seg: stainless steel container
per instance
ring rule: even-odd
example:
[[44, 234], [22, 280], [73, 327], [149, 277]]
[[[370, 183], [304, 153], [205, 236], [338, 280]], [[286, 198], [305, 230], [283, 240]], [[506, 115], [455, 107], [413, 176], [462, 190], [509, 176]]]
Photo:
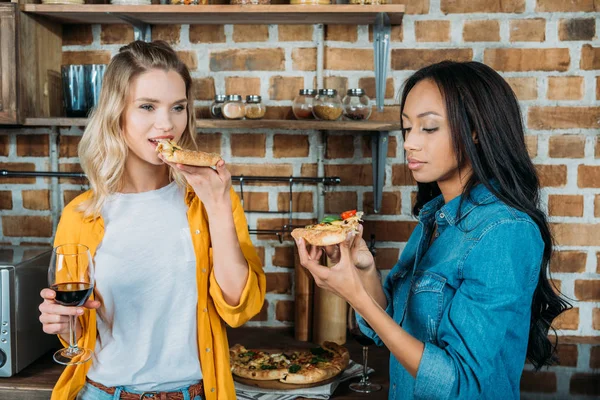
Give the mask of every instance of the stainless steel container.
[[93, 108], [98, 102], [103, 79], [103, 76], [106, 66], [102, 64], [93, 64], [89, 65], [64, 65], [61, 69], [63, 85], [63, 91], [65, 111], [67, 117], [83, 118], [87, 117], [89, 110]]

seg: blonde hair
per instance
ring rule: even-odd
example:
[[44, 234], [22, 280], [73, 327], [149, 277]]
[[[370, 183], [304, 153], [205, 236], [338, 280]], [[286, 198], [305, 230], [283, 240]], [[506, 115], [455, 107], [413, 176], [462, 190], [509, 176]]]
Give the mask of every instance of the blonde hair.
[[[195, 127], [194, 102], [192, 92], [192, 80], [188, 68], [177, 56], [176, 52], [164, 41], [155, 41], [150, 43], [135, 41], [121, 48], [112, 59], [105, 72], [98, 104], [93, 111], [78, 147], [79, 158], [82, 168], [90, 183], [92, 194], [89, 200], [81, 204], [80, 209], [87, 216], [96, 217], [100, 215], [103, 206], [108, 196], [120, 190], [125, 167], [125, 163], [129, 150], [122, 131], [124, 113], [128, 100], [130, 85], [135, 78], [150, 69], [172, 70], [178, 73], [185, 82], [187, 102], [188, 122], [178, 144], [185, 148], [197, 148], [194, 137]], [[183, 187], [187, 184], [182, 174], [170, 168], [171, 179]]]

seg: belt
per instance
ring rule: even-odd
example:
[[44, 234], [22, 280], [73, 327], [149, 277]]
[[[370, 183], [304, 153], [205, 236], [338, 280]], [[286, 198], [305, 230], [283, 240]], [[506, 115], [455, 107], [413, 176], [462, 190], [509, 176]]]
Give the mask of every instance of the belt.
[[[122, 391], [119, 398], [123, 400], [141, 400], [145, 399], [166, 400], [184, 400], [184, 396], [181, 391], [173, 392], [167, 392], [147, 391], [140, 394]], [[204, 399], [204, 392], [203, 381], [200, 381], [199, 383], [192, 385], [187, 389], [192, 400], [195, 396], [199, 396]], [[109, 394], [113, 395], [116, 391], [116, 387], [108, 387], [87, 378], [87, 382], [91, 385]]]

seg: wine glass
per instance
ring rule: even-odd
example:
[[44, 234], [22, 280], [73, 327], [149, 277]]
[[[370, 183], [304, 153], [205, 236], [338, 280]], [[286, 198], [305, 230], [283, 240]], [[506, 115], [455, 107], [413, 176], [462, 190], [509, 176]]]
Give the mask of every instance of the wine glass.
[[349, 307], [348, 316], [348, 327], [350, 335], [362, 346], [363, 358], [363, 369], [361, 379], [361, 381], [350, 384], [349, 387], [353, 391], [361, 393], [369, 393], [381, 390], [381, 385], [375, 383], [371, 383], [367, 374], [368, 370], [367, 361], [368, 363], [368, 347], [374, 344], [373, 340], [363, 334], [359, 327], [355, 310], [351, 307]]
[[[94, 266], [88, 247], [81, 244], [64, 244], [54, 248], [51, 257], [48, 273], [48, 280], [50, 288], [56, 292], [55, 301], [63, 306], [74, 307], [82, 306], [87, 300], [93, 291], [94, 287]], [[89, 361], [94, 351], [78, 347], [76, 337], [76, 316], [71, 315], [69, 325], [69, 347], [57, 351], [54, 355], [54, 359], [57, 363], [65, 365], [76, 365]]]

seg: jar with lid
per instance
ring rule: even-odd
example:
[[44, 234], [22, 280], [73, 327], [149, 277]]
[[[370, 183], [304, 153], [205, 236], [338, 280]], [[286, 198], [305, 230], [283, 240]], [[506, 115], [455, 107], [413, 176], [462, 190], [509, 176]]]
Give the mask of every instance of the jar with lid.
[[349, 0], [350, 4], [354, 4], [359, 5], [357, 4], [364, 5], [383, 5], [388, 4], [388, 1], [386, 0]]
[[315, 98], [313, 108], [313, 114], [317, 119], [322, 120], [334, 121], [339, 119], [343, 112], [342, 103], [336, 89], [321, 89]]
[[223, 119], [222, 106], [223, 106], [225, 101], [226, 101], [227, 96], [223, 95], [216, 95], [213, 103], [211, 104], [210, 109], [211, 118], [216, 119]]
[[266, 108], [261, 102], [261, 96], [255, 95], [249, 95], [246, 97], [245, 114], [246, 119], [259, 119], [263, 118], [266, 112]]
[[209, 4], [209, 0], [170, 0], [170, 4], [175, 5], [207, 5]]
[[365, 93], [363, 89], [349, 89], [346, 96], [342, 99], [344, 117], [349, 120], [366, 120], [370, 117], [372, 109], [369, 97]]
[[313, 89], [301, 89], [296, 97], [293, 102], [292, 109], [294, 116], [298, 119], [309, 119], [313, 118], [313, 112], [312, 114], [314, 100], [317, 93], [317, 91]]
[[221, 108], [224, 119], [233, 120], [243, 119], [245, 115], [245, 108], [244, 104], [240, 95], [228, 95], [225, 102]]
[[231, 0], [231, 4], [234, 5], [266, 5], [271, 4], [271, 0]]

